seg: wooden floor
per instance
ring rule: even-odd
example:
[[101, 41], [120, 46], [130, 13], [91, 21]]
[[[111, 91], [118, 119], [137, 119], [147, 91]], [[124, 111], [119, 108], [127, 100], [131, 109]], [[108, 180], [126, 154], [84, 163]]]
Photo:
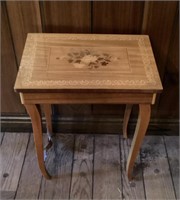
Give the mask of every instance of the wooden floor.
[[140, 155], [137, 160], [134, 170], [134, 179], [130, 183], [127, 179], [125, 171], [125, 167], [129, 149], [131, 144], [131, 139], [125, 140], [119, 135], [82, 135], [56, 134], [56, 140], [52, 148], [48, 152], [46, 160], [46, 164], [49, 171], [54, 177], [52, 180], [46, 180], [42, 177], [37, 164], [32, 134], [24, 133], [1, 133], [0, 137], [1, 147], [0, 175], [1, 179], [1, 199], [154, 199], [169, 199], [179, 199], [179, 186], [178, 182], [179, 178], [179, 136], [146, 136], [142, 147]]

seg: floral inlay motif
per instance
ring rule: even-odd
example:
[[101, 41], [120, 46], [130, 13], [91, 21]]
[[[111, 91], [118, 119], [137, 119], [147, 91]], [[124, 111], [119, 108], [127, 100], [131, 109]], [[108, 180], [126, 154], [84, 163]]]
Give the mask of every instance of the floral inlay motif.
[[[19, 71], [19, 75], [22, 79], [21, 84], [23, 84], [23, 87], [40, 87], [44, 86], [48, 88], [49, 87], [54, 87], [56, 88], [60, 86], [67, 87], [76, 85], [77, 87], [80, 86], [88, 87], [91, 86], [96, 87], [100, 85], [119, 87], [124, 87], [129, 86], [136, 89], [139, 88], [146, 88], [144, 89], [150, 88], [155, 85], [158, 87], [162, 87], [159, 79], [159, 75], [155, 68], [154, 62], [154, 58], [150, 59], [151, 55], [151, 50], [149, 53], [149, 47], [144, 43], [145, 38], [141, 36], [132, 36], [126, 37], [128, 36], [106, 35], [97, 36], [92, 35], [88, 36], [84, 35], [68, 35], [66, 34], [61, 36], [59, 40], [59, 35], [51, 37], [48, 33], [44, 36], [38, 34], [34, 34], [28, 36], [26, 43], [26, 47], [23, 54]], [[90, 40], [95, 41], [95, 40], [124, 41], [128, 40], [129, 41], [134, 40], [138, 42], [138, 46], [141, 53], [145, 71], [147, 79], [145, 81], [144, 79], [132, 80], [131, 79], [123, 80], [115, 79], [117, 80], [101, 80], [97, 79], [93, 80], [83, 80], [85, 79], [79, 80], [32, 80], [33, 67], [35, 58], [36, 48], [41, 45], [39, 41], [44, 45], [44, 39], [48, 42], [53, 42], [51, 41], [58, 42], [63, 40], [61, 39], [70, 41], [77, 40]], [[59, 60], [65, 60], [67, 63], [69, 58], [70, 61], [70, 57], [67, 52], [65, 56], [57, 56], [56, 59]], [[22, 87], [18, 83], [16, 87]], [[69, 52], [77, 53], [75, 50]], [[113, 58], [118, 61], [120, 58]], [[75, 64], [72, 60], [70, 62]], [[111, 56], [111, 62], [113, 59]], [[109, 62], [108, 64], [103, 66], [108, 66]]]
[[109, 53], [101, 53], [93, 52], [95, 51], [88, 49], [84, 49], [86, 50], [74, 51], [68, 54], [68, 58], [67, 56], [68, 62], [73, 64], [75, 68], [85, 68], [92, 69], [99, 68], [101, 66], [107, 66], [110, 62], [115, 61], [117, 61], [121, 59], [118, 57], [113, 56], [108, 54]]

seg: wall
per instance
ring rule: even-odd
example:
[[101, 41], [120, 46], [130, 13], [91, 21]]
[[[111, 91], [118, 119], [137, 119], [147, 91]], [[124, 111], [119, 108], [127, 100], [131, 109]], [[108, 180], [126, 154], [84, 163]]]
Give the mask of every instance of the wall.
[[[18, 131], [27, 130], [30, 125], [29, 119], [24, 117], [26, 113], [25, 109], [20, 103], [19, 97], [13, 90], [15, 80], [22, 54], [26, 38], [27, 32], [68, 33], [96, 33], [119, 34], [149, 34], [158, 68], [164, 89], [163, 93], [157, 96], [156, 104], [152, 107], [152, 116], [150, 126], [158, 130], [168, 130], [168, 128], [162, 129], [164, 127], [176, 127], [176, 132], [178, 128], [179, 108], [179, 9], [179, 5], [178, 1], [153, 1], [147, 2], [139, 1], [103, 1], [95, 1], [91, 2], [87, 1], [71, 1], [67, 2], [53, 1], [7, 1], [1, 3], [1, 15], [2, 19], [1, 30], [1, 59], [2, 65], [1, 80], [1, 100], [2, 124], [3, 130], [10, 130], [9, 127]], [[98, 132], [99, 129], [109, 132], [119, 131], [118, 123], [122, 121], [124, 109], [124, 105], [66, 105], [64, 106], [53, 106], [54, 114], [60, 116], [57, 121], [60, 122], [62, 130], [81, 130], [85, 131], [89, 127]], [[133, 119], [137, 114], [137, 107], [135, 106], [132, 116]], [[112, 129], [112, 121], [115, 125]]]

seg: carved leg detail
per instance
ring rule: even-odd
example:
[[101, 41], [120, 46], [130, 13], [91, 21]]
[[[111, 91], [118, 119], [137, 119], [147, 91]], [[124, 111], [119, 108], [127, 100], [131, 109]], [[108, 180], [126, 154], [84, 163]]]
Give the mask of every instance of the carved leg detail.
[[31, 118], [32, 124], [33, 129], [34, 139], [36, 150], [38, 161], [39, 167], [42, 173], [45, 178], [50, 179], [51, 177], [48, 173], [45, 166], [44, 160], [43, 145], [42, 128], [40, 113], [37, 107], [37, 105], [23, 105], [25, 106], [27, 111]]
[[131, 177], [134, 164], [134, 163], [136, 159], [137, 155], [139, 152], [141, 145], [142, 142], [148, 126], [150, 118], [151, 108], [150, 104], [140, 104], [139, 107], [139, 112], [138, 119], [136, 127], [135, 132], [131, 146], [127, 162], [126, 171], [127, 169], [127, 175], [130, 181]]
[[126, 107], [124, 116], [123, 125], [123, 138], [127, 138], [127, 128], [130, 116], [132, 110], [132, 106], [134, 105], [130, 104], [127, 104]]

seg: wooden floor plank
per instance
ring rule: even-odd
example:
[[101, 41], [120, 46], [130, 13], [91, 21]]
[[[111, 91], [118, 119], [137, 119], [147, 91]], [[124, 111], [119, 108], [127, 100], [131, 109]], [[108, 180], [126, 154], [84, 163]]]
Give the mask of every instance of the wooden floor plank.
[[144, 179], [146, 194], [147, 199], [166, 199], [170, 200], [171, 199], [175, 199], [175, 195], [173, 187], [172, 178], [171, 178], [167, 156], [162, 136], [146, 136], [143, 143], [141, 152], [142, 160], [144, 166]]
[[[39, 194], [39, 199], [68, 199], [70, 195], [70, 199], [91, 199], [93, 194], [93, 199], [123, 199], [145, 199], [143, 184], [143, 179], [141, 173], [141, 167], [143, 168], [144, 180], [147, 199], [175, 199], [174, 186], [176, 193], [177, 199], [179, 199], [178, 188], [179, 190], [179, 136], [164, 136], [164, 141], [162, 136], [146, 136], [143, 143], [141, 152], [142, 166], [138, 157], [137, 161], [134, 168], [134, 181], [128, 182], [125, 170], [125, 166], [130, 146], [131, 140], [123, 140], [121, 137], [121, 157], [119, 147], [119, 135], [95, 135], [94, 176], [92, 176], [93, 168], [93, 135], [78, 135], [76, 139], [74, 157], [74, 163], [72, 181], [71, 183], [74, 135], [57, 135], [54, 145], [48, 152], [46, 164], [50, 173], [56, 177], [50, 180], [41, 179], [41, 174], [37, 162], [32, 134], [29, 141], [29, 134], [21, 133], [5, 133], [0, 150], [0, 159], [1, 193], [1, 199], [13, 199], [16, 194], [16, 199], [37, 199]], [[120, 156], [121, 161], [122, 175], [120, 168]], [[171, 173], [170, 175], [169, 166], [170, 165]], [[169, 160], [168, 164], [167, 153]], [[27, 148], [28, 140], [29, 144]], [[92, 189], [93, 182], [94, 185]], [[42, 182], [40, 187], [41, 180]]]
[[37, 199], [40, 188], [41, 180], [42, 176], [38, 166], [35, 149], [33, 135], [32, 133], [30, 136], [30, 139], [28, 147], [26, 154], [25, 161], [23, 166], [21, 175], [16, 195], [16, 199]]
[[179, 173], [180, 169], [179, 164], [179, 136], [164, 136], [164, 139], [167, 151], [168, 157], [169, 162], [172, 175], [172, 177], [174, 184], [176, 196], [177, 199], [180, 199], [179, 192]]
[[98, 135], [100, 136], [95, 136], [95, 145], [94, 166], [94, 184], [93, 191], [94, 191], [93, 195], [94, 199], [122, 199], [122, 188], [121, 179], [120, 158], [119, 137], [118, 135]]
[[0, 165], [1, 165], [0, 169], [1, 185], [1, 198], [3, 199], [12, 198], [12, 197], [15, 193], [17, 189], [18, 184], [21, 171], [27, 146], [29, 138], [29, 134], [25, 133], [5, 133], [3, 140], [3, 142], [0, 148], [1, 156], [1, 160]]
[[3, 132], [0, 132], [0, 144], [1, 146], [4, 134]]
[[93, 162], [93, 141], [94, 137], [91, 135], [77, 135], [75, 141], [75, 149], [74, 156], [73, 171], [71, 187], [70, 199], [92, 199], [92, 182]]
[[69, 134], [56, 134], [56, 138], [54, 139], [54, 143], [52, 147], [49, 151], [47, 157], [46, 164], [48, 171], [53, 177], [51, 180], [47, 180], [43, 177], [40, 191], [40, 195], [39, 198], [42, 199], [68, 199], [69, 197], [70, 185], [71, 179], [71, 175], [73, 156], [74, 140], [74, 136]]
[[123, 194], [123, 198], [126, 199], [145, 199], [145, 193], [143, 183], [143, 176], [142, 165], [140, 160], [140, 156], [137, 157], [134, 167], [133, 174], [133, 180], [131, 181], [128, 180], [126, 170], [126, 164], [130, 148], [132, 140], [128, 138], [129, 139], [123, 139], [121, 136], [121, 157], [122, 175], [122, 184], [123, 190], [122, 188]]
[[0, 194], [0, 198], [1, 200], [10, 199], [14, 199], [16, 192], [14, 191], [1, 191]]

